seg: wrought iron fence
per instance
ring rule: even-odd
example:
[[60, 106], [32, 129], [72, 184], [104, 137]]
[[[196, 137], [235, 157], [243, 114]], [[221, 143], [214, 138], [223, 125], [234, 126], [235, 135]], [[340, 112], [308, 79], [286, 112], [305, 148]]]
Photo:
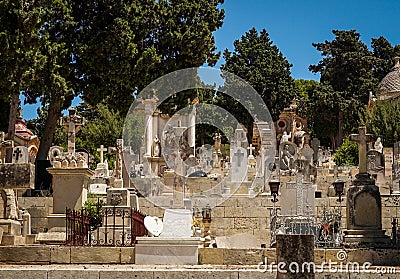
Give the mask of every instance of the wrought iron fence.
[[271, 247], [276, 243], [276, 234], [291, 234], [310, 235], [314, 235], [315, 243], [314, 241], [316, 247], [332, 248], [341, 246], [343, 242], [342, 225], [342, 217], [340, 209], [335, 208], [329, 211], [324, 208], [321, 214], [311, 214], [306, 216], [284, 215], [280, 214], [280, 208], [271, 210]]
[[144, 219], [145, 215], [135, 209], [129, 208], [123, 208], [108, 206], [102, 207], [98, 206], [96, 210], [89, 210], [85, 209], [79, 210], [66, 209], [66, 244], [72, 246], [134, 246], [136, 241], [136, 237], [146, 235], [147, 231], [144, 225]]

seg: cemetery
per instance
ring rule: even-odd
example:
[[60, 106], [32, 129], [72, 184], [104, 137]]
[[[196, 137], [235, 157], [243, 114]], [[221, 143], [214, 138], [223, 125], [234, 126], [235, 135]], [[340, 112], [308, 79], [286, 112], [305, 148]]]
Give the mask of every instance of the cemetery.
[[[306, 80], [291, 72], [293, 66], [274, 43], [266, 29], [259, 32], [254, 26], [223, 51], [215, 38], [230, 29], [223, 29], [225, 9], [242, 8], [238, 17], [228, 17], [226, 22], [238, 30], [249, 20], [258, 26], [255, 9], [263, 10], [262, 18], [279, 22], [277, 41], [290, 37], [294, 52], [288, 55], [306, 59], [296, 35], [311, 35], [311, 25], [323, 28], [336, 7], [320, 2], [317, 11], [307, 13], [311, 23], [306, 32], [297, 27], [292, 15], [305, 14], [294, 2], [278, 9], [280, 1], [256, 1], [239, 5], [233, 1], [104, 1], [10, 1], [0, 5], [0, 259], [0, 278], [81, 278], [86, 279], [129, 278], [240, 278], [316, 279], [357, 278], [398, 278], [400, 264], [400, 45], [392, 45], [385, 37], [371, 38], [370, 46], [365, 44], [356, 30], [332, 30], [333, 39], [310, 44], [321, 54], [319, 62], [306, 67], [315, 77]], [[378, 27], [380, 17], [370, 13], [366, 18]], [[367, 10], [390, 10], [382, 4], [377, 8], [367, 1]], [[343, 17], [352, 7], [347, 3], [338, 9]], [[37, 110], [34, 116], [22, 113], [33, 108]], [[365, 7], [358, 3], [357, 12]], [[249, 16], [247, 8], [255, 13]]]
[[[0, 261], [4, 264], [34, 265], [81, 264], [132, 264], [136, 266], [148, 266], [136, 274], [156, 274], [151, 266], [205, 266], [188, 271], [193, 275], [210, 272], [219, 266], [247, 266], [248, 270], [238, 270], [234, 276], [256, 276], [259, 264], [267, 264], [265, 260], [279, 262], [312, 262], [317, 266], [331, 261], [343, 264], [368, 262], [373, 266], [395, 267], [400, 265], [398, 216], [400, 199], [398, 173], [399, 144], [392, 148], [382, 147], [381, 138], [371, 134], [362, 126], [348, 138], [358, 145], [359, 166], [338, 166], [334, 163], [332, 151], [321, 146], [317, 138], [311, 138], [305, 129], [308, 120], [297, 115], [295, 101], [282, 111], [276, 123], [255, 119], [251, 143], [247, 139], [247, 130], [238, 122], [231, 137], [228, 155], [221, 152], [221, 133], [216, 133], [211, 142], [196, 148], [196, 114], [201, 112], [201, 104], [194, 103], [186, 110], [170, 118], [157, 110], [157, 92], [153, 91], [153, 97], [137, 100], [136, 112], [142, 114], [145, 132], [139, 153], [133, 152], [134, 146], [124, 145], [124, 139], [118, 139], [114, 147], [98, 146], [100, 161], [94, 170], [89, 167], [89, 154], [75, 149], [76, 134], [86, 121], [72, 108], [59, 121], [68, 133], [67, 151], [60, 146], [52, 146], [49, 151], [47, 172], [51, 175], [51, 195], [41, 197], [30, 194], [42, 188], [35, 185], [35, 141], [30, 141], [31, 146], [26, 147], [17, 141], [5, 140], [2, 132], [0, 165], [2, 196], [0, 227]], [[18, 131], [34, 136], [20, 118]], [[115, 156], [114, 169], [110, 169], [104, 154]], [[233, 271], [218, 268], [221, 278]], [[12, 151], [12, 162], [6, 162], [7, 149]], [[318, 277], [312, 272], [301, 274], [309, 278]]]

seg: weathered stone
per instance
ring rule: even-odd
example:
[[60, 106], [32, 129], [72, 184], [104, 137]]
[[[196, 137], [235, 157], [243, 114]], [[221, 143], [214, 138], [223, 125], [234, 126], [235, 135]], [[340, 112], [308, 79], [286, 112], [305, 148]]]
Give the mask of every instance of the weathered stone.
[[13, 164], [9, 164], [0, 164], [0, 188], [5, 189], [21, 189], [23, 190], [34, 189], [34, 177], [35, 169], [34, 165], [29, 163]]
[[71, 247], [59, 246], [54, 246], [50, 248], [50, 261], [53, 265], [55, 263], [58, 264], [67, 264], [71, 263]]
[[121, 264], [134, 264], [135, 262], [135, 248], [133, 247], [121, 247]]
[[144, 270], [138, 271], [126, 270], [122, 271], [118, 270], [106, 270], [104, 271], [100, 271], [99, 274], [99, 278], [102, 279], [122, 279], [131, 278], [133, 277], [139, 279], [153, 279], [153, 271], [142, 271]]
[[[60, 269], [62, 270], [52, 270], [48, 271], [48, 279], [57, 279], [61, 278], [66, 279], [98, 279], [99, 277], [99, 271], [95, 270], [73, 270], [69, 269], [68, 271], [64, 270]], [[35, 277], [30, 277], [33, 278]]]
[[[304, 263], [314, 263], [314, 235], [277, 235], [276, 238], [277, 245], [276, 246], [277, 259], [276, 260], [277, 263], [285, 263], [285, 266], [280, 269], [288, 271], [285, 273], [279, 273], [277, 278], [315, 278], [314, 270], [311, 266], [311, 270], [302, 270], [301, 268]], [[299, 272], [292, 273], [290, 268], [291, 263], [296, 263], [300, 268]], [[295, 270], [295, 265], [292, 270]]]
[[227, 265], [256, 265], [264, 260], [264, 254], [263, 249], [224, 249], [224, 264]]
[[6, 262], [32, 263], [50, 263], [50, 247], [36, 246], [18, 246], [14, 247], [10, 246], [0, 247], [0, 257], [1, 261]]
[[111, 247], [71, 247], [71, 263], [75, 264], [82, 263], [98, 263], [96, 264], [103, 263], [120, 263], [119, 248]]
[[226, 249], [220, 248], [215, 248], [211, 249], [207, 248], [199, 248], [199, 264], [203, 264], [201, 265], [208, 264], [220, 265], [224, 264], [224, 250]]

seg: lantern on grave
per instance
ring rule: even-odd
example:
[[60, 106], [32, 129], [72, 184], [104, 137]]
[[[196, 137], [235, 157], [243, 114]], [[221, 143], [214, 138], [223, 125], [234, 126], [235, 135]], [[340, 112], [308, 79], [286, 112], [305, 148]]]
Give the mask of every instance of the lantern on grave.
[[335, 190], [335, 194], [340, 197], [339, 198], [338, 201], [341, 202], [342, 202], [342, 201], [341, 197], [344, 192], [344, 186], [345, 182], [339, 179], [337, 179], [332, 183]]
[[204, 223], [204, 221], [208, 222], [211, 222], [211, 208], [208, 203], [206, 206], [207, 207], [202, 208], [202, 219]]
[[276, 180], [271, 180], [270, 182], [269, 180], [269, 185], [271, 193], [272, 194], [274, 198], [273, 197], [272, 202], [274, 202], [274, 203], [278, 201], [279, 200], [275, 197], [278, 195], [279, 190], [280, 182]]

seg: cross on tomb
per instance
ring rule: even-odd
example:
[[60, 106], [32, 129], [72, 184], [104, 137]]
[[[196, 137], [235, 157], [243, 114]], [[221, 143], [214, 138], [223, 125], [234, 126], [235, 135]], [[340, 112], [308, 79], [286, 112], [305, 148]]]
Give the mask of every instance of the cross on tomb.
[[311, 147], [313, 150], [314, 151], [313, 158], [314, 161], [318, 161], [318, 153], [320, 145], [320, 140], [317, 138], [313, 138], [311, 141]]
[[100, 163], [103, 163], [104, 161], [104, 151], [105, 153], [108, 149], [106, 148], [102, 145], [100, 145], [100, 148], [97, 148], [97, 151], [100, 152]]
[[252, 144], [250, 144], [250, 146], [246, 149], [249, 149], [249, 156], [252, 156], [253, 155], [253, 151], [255, 151], [255, 146], [254, 148]]
[[18, 162], [20, 157], [22, 157], [22, 151], [18, 148], [16, 149], [15, 149], [13, 153], [13, 157], [15, 157], [15, 162]]
[[239, 167], [241, 166], [241, 162], [244, 156], [244, 153], [240, 151], [242, 150], [238, 149], [236, 153], [234, 153], [234, 155], [237, 159], [237, 166]]
[[[314, 191], [312, 187], [312, 183], [308, 182], [303, 183], [302, 175], [298, 173], [296, 176], [296, 182], [294, 183], [287, 183], [287, 188], [291, 188], [296, 190], [296, 214], [300, 216], [303, 216], [308, 215], [313, 213], [314, 201]], [[294, 212], [290, 212], [291, 215]], [[287, 212], [284, 213], [287, 214]]]
[[76, 115], [76, 109], [74, 108], [70, 108], [69, 111], [69, 115], [61, 118], [61, 122], [60, 124], [67, 130], [68, 136], [68, 153], [71, 154], [75, 154], [75, 138], [76, 134], [84, 124], [85, 120], [83, 117]]
[[356, 142], [358, 143], [359, 163], [359, 173], [366, 173], [367, 171], [367, 144], [374, 141], [374, 135], [370, 134], [367, 134], [365, 126], [360, 126], [359, 129], [359, 133], [357, 134], [351, 134], [350, 137], [350, 141]]

